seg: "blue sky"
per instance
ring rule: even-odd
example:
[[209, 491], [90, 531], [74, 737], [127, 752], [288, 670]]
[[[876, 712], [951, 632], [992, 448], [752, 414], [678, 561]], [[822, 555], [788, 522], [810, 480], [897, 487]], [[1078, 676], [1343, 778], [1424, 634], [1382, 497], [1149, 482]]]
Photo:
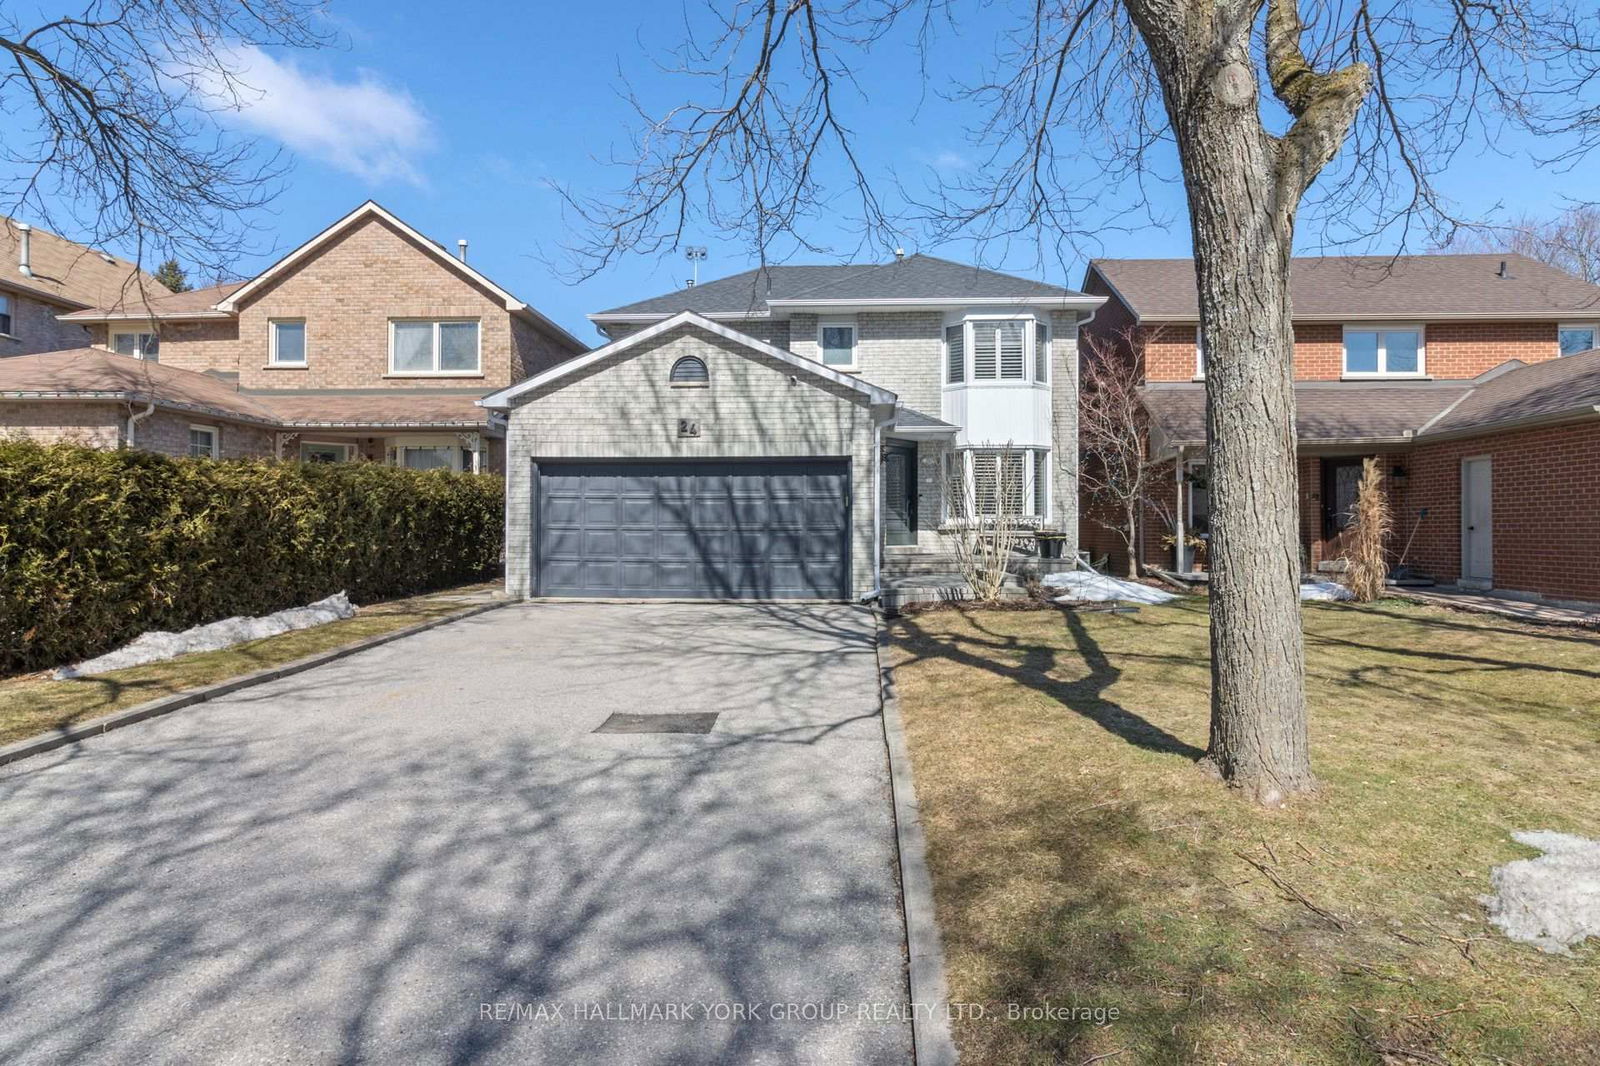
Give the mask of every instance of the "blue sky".
[[[241, 128], [291, 152], [295, 162], [281, 197], [255, 221], [265, 231], [258, 255], [240, 264], [241, 273], [253, 272], [370, 196], [449, 247], [467, 237], [475, 265], [587, 341], [596, 339], [583, 314], [676, 287], [688, 273], [682, 258], [631, 257], [576, 287], [562, 283], [539, 258], [539, 251], [554, 252], [568, 234], [558, 198], [544, 183], [553, 180], [593, 194], [616, 187], [622, 173], [594, 161], [626, 147], [633, 114], [621, 94], [623, 71], [653, 107], [670, 104], [686, 84], [650, 68], [683, 35], [679, 5], [645, 0], [593, 0], [580, 4], [511, 4], [464, 0], [443, 6], [406, 0], [333, 0], [331, 14], [346, 40], [341, 49], [271, 54], [260, 62], [261, 102], [237, 120]], [[932, 171], [971, 167], [974, 156], [964, 137], [961, 107], [922, 91], [910, 45], [891, 42], [856, 72], [866, 98], [849, 94], [844, 101], [875, 176], [920, 182]], [[1512, 158], [1470, 152], [1444, 184], [1468, 212], [1484, 213], [1500, 202], [1512, 213], [1553, 211], [1563, 197], [1584, 195], [1580, 174], [1539, 172], [1516, 144], [1506, 144]], [[1157, 189], [1157, 210], [1173, 223], [1078, 248], [1073, 262], [1039, 268], [1036, 248], [986, 249], [985, 263], [1076, 285], [1086, 255], [1188, 255], [1189, 247], [1180, 188]], [[1004, 6], [977, 5], [944, 55], [993, 54], [989, 43], [1005, 20]], [[701, 276], [718, 277], [751, 266], [750, 250], [698, 231], [691, 239], [712, 249]], [[827, 219], [815, 219], [808, 234], [848, 255], [857, 251], [850, 233]], [[931, 245], [912, 233], [904, 241], [909, 248], [961, 259], [975, 258], [969, 244]], [[1096, 165], [1089, 158], [1076, 165], [1085, 189], [1096, 187]], [[886, 250], [863, 250], [857, 258], [886, 259]]]

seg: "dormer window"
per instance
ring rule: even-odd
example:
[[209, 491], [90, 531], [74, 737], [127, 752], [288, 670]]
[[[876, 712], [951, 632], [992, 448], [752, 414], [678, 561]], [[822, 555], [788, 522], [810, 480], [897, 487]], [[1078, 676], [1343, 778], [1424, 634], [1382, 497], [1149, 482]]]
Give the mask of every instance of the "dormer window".
[[988, 318], [976, 317], [945, 329], [946, 383], [987, 382], [1048, 383], [1050, 351], [1049, 327], [1044, 323], [1030, 318]]
[[686, 356], [675, 361], [669, 372], [669, 384], [674, 387], [709, 387], [709, 372], [706, 363], [698, 357]]

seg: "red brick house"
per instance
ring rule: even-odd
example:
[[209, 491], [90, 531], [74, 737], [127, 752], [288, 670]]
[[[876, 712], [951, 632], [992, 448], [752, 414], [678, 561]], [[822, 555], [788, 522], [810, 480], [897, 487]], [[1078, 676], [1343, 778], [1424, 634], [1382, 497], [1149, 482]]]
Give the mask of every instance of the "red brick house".
[[224, 457], [272, 456], [317, 461], [372, 460], [420, 468], [499, 470], [503, 465], [504, 423], [476, 403], [478, 398], [588, 349], [580, 340], [467, 264], [464, 241], [455, 255], [370, 200], [251, 279], [172, 295], [156, 283], [104, 286], [104, 298], [91, 306], [82, 298], [53, 315], [56, 343], [0, 360], [0, 431], [48, 439], [77, 439], [107, 447], [132, 446], [173, 454]]
[[[1396, 528], [1392, 553], [1442, 582], [1525, 593], [1557, 600], [1600, 600], [1600, 573], [1592, 564], [1600, 537], [1600, 352], [1600, 288], [1515, 254], [1296, 258], [1292, 278], [1302, 554], [1307, 571], [1342, 570], [1343, 538], [1364, 458], [1380, 457], [1387, 470]], [[1110, 297], [1083, 335], [1137, 364], [1157, 450], [1174, 457], [1174, 475], [1162, 503], [1172, 522], [1152, 508], [1140, 529], [1140, 559], [1146, 566], [1188, 570], [1195, 561], [1164, 542], [1180, 533], [1206, 536], [1204, 357], [1190, 260], [1095, 260], [1088, 268], [1083, 291]], [[1119, 566], [1126, 559], [1118, 537], [1093, 519], [1086, 501], [1083, 547]]]

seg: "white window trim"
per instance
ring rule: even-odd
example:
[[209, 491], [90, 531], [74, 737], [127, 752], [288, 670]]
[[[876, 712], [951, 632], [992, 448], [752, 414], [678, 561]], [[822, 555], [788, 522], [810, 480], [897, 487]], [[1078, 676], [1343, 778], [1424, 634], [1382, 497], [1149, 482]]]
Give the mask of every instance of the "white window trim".
[[[273, 318], [268, 320], [269, 340], [269, 355], [267, 368], [307, 368], [309, 359], [309, 330], [305, 318]], [[281, 324], [296, 324], [301, 326], [304, 338], [302, 358], [298, 361], [279, 360], [278, 355], [278, 334], [277, 327]]]
[[1594, 340], [1594, 347], [1600, 347], [1600, 321], [1590, 321], [1588, 322], [1564, 322], [1558, 323], [1556, 348], [1558, 357], [1563, 356], [1560, 347], [1560, 333], [1570, 330], [1586, 330], [1592, 333]]
[[1203, 335], [1200, 327], [1196, 324], [1195, 331], [1195, 364], [1194, 381], [1205, 381], [1205, 355]]
[[[1050, 347], [1053, 361], [1053, 325], [1047, 317], [1027, 312], [1012, 313], [965, 314], [954, 320], [946, 319], [940, 332], [940, 378], [943, 388], [992, 387], [1020, 388], [1024, 387], [1051, 388], [1051, 380], [1037, 381], [1037, 354], [1036, 349], [1037, 327], [1042, 325], [1046, 332], [1046, 342]], [[974, 324], [986, 321], [1020, 321], [1026, 323], [1024, 330], [1024, 376], [1020, 378], [979, 378], [975, 376]], [[956, 382], [949, 381], [948, 342], [942, 329], [958, 325], [962, 326], [964, 381]], [[1050, 366], [1052, 379], [1055, 367]]]
[[[1345, 379], [1365, 380], [1370, 379], [1421, 379], [1427, 377], [1427, 345], [1425, 324], [1416, 322], [1388, 322], [1384, 323], [1351, 323], [1343, 325], [1341, 333], [1341, 377]], [[1415, 332], [1418, 337], [1418, 369], [1414, 372], [1388, 372], [1387, 367], [1387, 350], [1382, 335], [1387, 332]], [[1349, 371], [1348, 366], [1348, 352], [1345, 337], [1349, 332], [1376, 333], [1379, 339], [1379, 369], [1375, 372]]]
[[[110, 332], [108, 338], [109, 343], [108, 347], [115, 354], [117, 350], [117, 338], [123, 336], [139, 337], [144, 336], [154, 337], [157, 341], [158, 355], [157, 361], [159, 361], [159, 334], [149, 330], [116, 330]], [[136, 352], [130, 357], [145, 360], [143, 345], [135, 343]]]
[[[481, 319], [468, 317], [400, 317], [389, 319], [389, 350], [388, 373], [384, 376], [394, 378], [479, 378], [484, 377], [482, 351], [483, 331]], [[440, 324], [469, 323], [476, 325], [477, 348], [476, 368], [472, 370], [452, 370], [404, 371], [395, 369], [395, 326], [399, 323], [427, 323], [433, 326], [433, 354], [434, 366], [438, 367], [442, 353], [440, 341]]]
[[[846, 319], [819, 319], [816, 330], [817, 360], [823, 365], [840, 372], [859, 372], [859, 359], [860, 333], [857, 321]], [[828, 328], [847, 328], [851, 330], [851, 361], [847, 364], [832, 364], [825, 362], [825, 350], [823, 342], [824, 330]]]
[[[950, 465], [959, 462], [965, 498], [976, 501], [972, 455], [979, 452], [1000, 454], [1007, 451], [1024, 456], [1024, 492], [1027, 509], [1017, 516], [1025, 526], [1048, 525], [1052, 520], [1055, 499], [1049, 469], [1053, 450], [1048, 448], [973, 445], [959, 448], [947, 453], [945, 470], [946, 484], [951, 474]], [[956, 525], [973, 522], [974, 518], [959, 518], [954, 515], [949, 493], [945, 491], [943, 502], [943, 524]], [[1044, 490], [1045, 514], [1035, 514], [1033, 505], [1039, 501], [1038, 486], [1041, 457], [1045, 471]], [[976, 522], [991, 519], [993, 515], [977, 516]]]
[[[210, 458], [215, 459], [220, 458], [220, 428], [212, 425], [190, 424], [188, 428], [191, 434], [196, 431], [204, 432], [210, 435], [211, 443]], [[193, 457], [192, 451], [186, 450], [186, 455]], [[187, 445], [192, 448], [192, 441], [187, 441]]]
[[306, 446], [342, 449], [343, 457], [339, 462], [348, 462], [353, 461], [356, 445], [350, 442], [307, 440], [302, 440], [298, 442], [301, 448]]

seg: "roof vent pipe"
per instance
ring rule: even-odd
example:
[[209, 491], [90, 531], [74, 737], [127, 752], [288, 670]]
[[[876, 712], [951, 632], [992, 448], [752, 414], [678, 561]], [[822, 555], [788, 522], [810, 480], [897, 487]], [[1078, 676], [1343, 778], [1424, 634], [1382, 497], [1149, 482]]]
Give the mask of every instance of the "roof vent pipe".
[[467, 261], [468, 240], [464, 239], [458, 239], [457, 243], [459, 260], [463, 262]]
[[18, 269], [23, 277], [34, 277], [31, 267], [31, 226], [26, 223], [17, 223], [17, 229], [19, 233], [19, 260]]
[[1507, 260], [1500, 260], [1497, 276], [1502, 279], [1512, 279]]
[[896, 247], [894, 250], [894, 254], [898, 262], [899, 261], [903, 261], [906, 255], [905, 249], [902, 247]]

